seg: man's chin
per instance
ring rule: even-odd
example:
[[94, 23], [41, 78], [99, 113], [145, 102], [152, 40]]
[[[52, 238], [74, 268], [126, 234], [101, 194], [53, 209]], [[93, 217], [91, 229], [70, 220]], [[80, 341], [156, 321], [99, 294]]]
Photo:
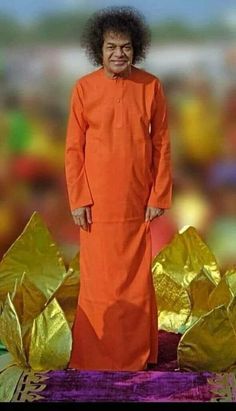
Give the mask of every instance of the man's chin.
[[121, 74], [127, 72], [128, 68], [128, 66], [126, 65], [122, 66], [119, 67], [117, 66], [112, 66], [111, 69], [114, 74]]
[[125, 71], [126, 71], [127, 67], [112, 67], [112, 71], [115, 73], [121, 73]]

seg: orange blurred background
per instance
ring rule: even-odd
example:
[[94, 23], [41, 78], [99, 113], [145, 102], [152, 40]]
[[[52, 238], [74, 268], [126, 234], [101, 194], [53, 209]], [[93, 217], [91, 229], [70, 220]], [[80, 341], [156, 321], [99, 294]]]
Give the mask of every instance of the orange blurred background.
[[[213, 251], [220, 265], [224, 269], [236, 263], [236, 38], [236, 3], [231, 1], [215, 2], [216, 8], [212, 7], [212, 0], [195, 2], [163, 1], [158, 3], [148, 0], [147, 1], [129, 1], [125, 4], [139, 8], [147, 18], [152, 31], [152, 46], [145, 61], [139, 66], [161, 78], [167, 96], [172, 147], [174, 186], [173, 206], [159, 220], [152, 223], [154, 254], [168, 243], [176, 232], [185, 225], [193, 225]], [[92, 11], [103, 6], [120, 4], [119, 2], [67, 1], [40, 2], [42, 7], [37, 9], [36, 5], [31, 9], [26, 1], [14, 1], [14, 7], [4, 0], [0, 6], [0, 90], [0, 253], [1, 257], [20, 234], [34, 211], [40, 213], [68, 263], [79, 249], [79, 229], [74, 224], [69, 210], [64, 171], [64, 151], [66, 127], [71, 89], [77, 78], [93, 69], [79, 45], [80, 34], [85, 21]]]

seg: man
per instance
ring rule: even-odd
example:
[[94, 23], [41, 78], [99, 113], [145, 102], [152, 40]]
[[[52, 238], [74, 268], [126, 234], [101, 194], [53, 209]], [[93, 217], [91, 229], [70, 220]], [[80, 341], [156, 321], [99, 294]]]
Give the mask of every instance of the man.
[[73, 345], [69, 367], [84, 370], [119, 370], [136, 371], [146, 369], [148, 364], [157, 362], [157, 309], [151, 271], [151, 242], [149, 224], [152, 219], [163, 214], [165, 209], [170, 207], [172, 186], [170, 160], [170, 146], [167, 127], [166, 105], [162, 87], [158, 78], [133, 65], [143, 58], [150, 41], [149, 31], [141, 15], [134, 8], [112, 7], [97, 12], [89, 20], [84, 30], [83, 44], [93, 62], [102, 67], [78, 80], [73, 89], [67, 135], [65, 157], [65, 168], [70, 206], [74, 221], [80, 228], [80, 260], [81, 280], [77, 312], [73, 328]]

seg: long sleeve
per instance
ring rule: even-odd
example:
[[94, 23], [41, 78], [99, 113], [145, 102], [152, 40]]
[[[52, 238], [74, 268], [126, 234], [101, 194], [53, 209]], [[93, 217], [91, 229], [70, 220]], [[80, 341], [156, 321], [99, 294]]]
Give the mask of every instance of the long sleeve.
[[67, 187], [69, 200], [71, 211], [82, 206], [92, 205], [93, 203], [92, 197], [90, 191], [86, 173], [84, 161], [87, 123], [86, 122], [83, 111], [82, 96], [82, 92], [79, 82], [74, 87], [72, 93], [67, 129], [65, 152], [65, 170]]
[[152, 149], [153, 153], [152, 162], [154, 182], [151, 191], [148, 202], [149, 206], [164, 208], [170, 208], [171, 204], [172, 190], [172, 172], [171, 167], [170, 144], [169, 134], [168, 130], [167, 109], [166, 101], [161, 83], [159, 81], [156, 85], [155, 97], [153, 103], [152, 111], [151, 128]]

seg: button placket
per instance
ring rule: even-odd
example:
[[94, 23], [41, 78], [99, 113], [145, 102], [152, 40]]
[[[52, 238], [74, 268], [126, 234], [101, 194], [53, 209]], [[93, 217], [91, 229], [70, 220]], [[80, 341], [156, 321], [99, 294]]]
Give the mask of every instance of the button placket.
[[116, 91], [118, 95], [119, 96], [115, 98], [115, 127], [120, 128], [123, 126], [123, 106], [122, 102], [123, 86], [123, 81], [124, 80], [120, 79], [116, 82]]

